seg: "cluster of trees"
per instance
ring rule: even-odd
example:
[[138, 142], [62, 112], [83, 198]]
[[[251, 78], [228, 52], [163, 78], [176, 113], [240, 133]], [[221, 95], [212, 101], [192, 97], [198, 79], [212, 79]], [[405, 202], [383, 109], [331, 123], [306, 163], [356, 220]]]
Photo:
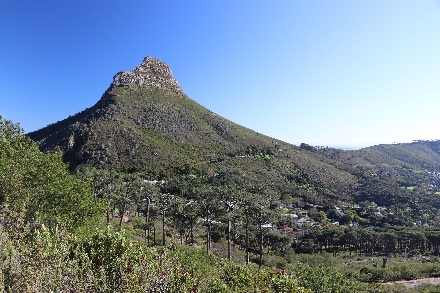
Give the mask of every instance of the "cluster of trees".
[[412, 228], [397, 226], [383, 228], [358, 228], [336, 227], [328, 229], [309, 229], [296, 245], [297, 252], [309, 253], [313, 253], [325, 251], [336, 253], [341, 252], [345, 252], [371, 255], [375, 254], [412, 256], [418, 254], [428, 254], [439, 255], [440, 235], [440, 229], [436, 228]]
[[[194, 244], [194, 230], [204, 226], [206, 233], [206, 253], [210, 254], [212, 242], [225, 238], [228, 244], [228, 258], [231, 259], [233, 244], [238, 245], [246, 251], [246, 262], [249, 262], [251, 251], [259, 255], [259, 265], [263, 263], [263, 250], [277, 250], [284, 253], [292, 240], [292, 236], [267, 228], [271, 225], [276, 227], [284, 223], [279, 208], [280, 197], [272, 188], [263, 184], [247, 181], [240, 174], [232, 172], [217, 174], [210, 172], [209, 176], [195, 176], [184, 174], [162, 184], [152, 184], [144, 181], [139, 175], [122, 173], [111, 170], [84, 168], [74, 176], [69, 174], [67, 165], [63, 163], [59, 155], [41, 153], [36, 144], [23, 135], [20, 126], [1, 118], [0, 149], [2, 155], [0, 162], [0, 198], [3, 230], [15, 241], [21, 242], [29, 232], [44, 224], [51, 226], [58, 225], [67, 231], [75, 231], [85, 227], [105, 213], [107, 224], [116, 214], [119, 218], [119, 227], [122, 226], [124, 213], [142, 213], [146, 223], [142, 225], [148, 245], [152, 239], [156, 244], [154, 222], [162, 222], [162, 245], [166, 244], [167, 227], [180, 237], [180, 243]], [[301, 242], [308, 245], [297, 244], [299, 251], [313, 251], [325, 249], [365, 251], [401, 251], [401, 245], [391, 245], [400, 241], [403, 232], [395, 233], [366, 229], [353, 229], [345, 230], [341, 228], [328, 230], [310, 229]], [[418, 237], [408, 249], [414, 250], [439, 252], [433, 232]]]
[[279, 232], [267, 229], [272, 224], [276, 227], [280, 221], [279, 196], [265, 185], [251, 184], [244, 184], [242, 177], [236, 174], [228, 174], [198, 177], [192, 176], [181, 176], [167, 182], [154, 182], [146, 181], [137, 175], [129, 175], [101, 169], [87, 168], [79, 173], [81, 177], [91, 179], [95, 197], [103, 199], [107, 202], [107, 223], [113, 215], [119, 216], [119, 227], [121, 227], [124, 214], [141, 215], [145, 218], [145, 223], [142, 227], [145, 231], [145, 236], [149, 245], [151, 241], [156, 244], [155, 222], [162, 223], [162, 245], [166, 244], [167, 229], [173, 229], [171, 233], [178, 234], [181, 243], [194, 244], [194, 231], [204, 227], [206, 232], [206, 253], [210, 254], [212, 241], [217, 241], [224, 237], [228, 244], [228, 259], [231, 259], [231, 246], [238, 243], [246, 252], [246, 262], [249, 262], [249, 251], [256, 252], [260, 255], [259, 263], [261, 267], [263, 261], [262, 257], [264, 248], [286, 250], [286, 246], [289, 242], [289, 237]]
[[102, 169], [84, 168], [74, 176], [69, 173], [67, 164], [63, 163], [60, 155], [40, 152], [37, 145], [24, 135], [19, 125], [7, 120], [1, 119], [0, 202], [2, 206], [2, 219], [3, 229], [12, 239], [23, 240], [29, 232], [42, 225], [57, 226], [66, 231], [74, 231], [91, 225], [92, 221], [105, 213], [107, 224], [117, 213], [120, 228], [123, 222], [123, 216], [128, 212], [142, 213], [145, 218], [145, 237], [150, 241], [150, 231], [155, 228], [154, 221], [161, 221], [163, 226], [163, 246], [167, 234], [165, 230], [168, 226], [180, 234], [181, 242], [186, 234], [187, 243], [194, 244], [194, 229], [201, 224], [206, 229], [206, 252], [210, 253], [212, 241], [225, 237], [228, 242], [228, 257], [231, 258], [231, 245], [238, 242], [247, 252], [246, 259], [249, 263], [249, 251], [259, 253], [261, 267], [263, 250], [267, 244], [274, 250], [278, 243], [277, 239], [283, 239], [283, 250], [287, 244], [286, 236], [269, 231], [266, 225], [273, 223], [277, 224], [279, 197], [272, 189], [264, 185], [250, 184], [243, 182], [242, 176], [235, 174], [196, 177], [188, 175], [178, 177], [164, 184], [152, 184], [144, 181], [140, 176]]

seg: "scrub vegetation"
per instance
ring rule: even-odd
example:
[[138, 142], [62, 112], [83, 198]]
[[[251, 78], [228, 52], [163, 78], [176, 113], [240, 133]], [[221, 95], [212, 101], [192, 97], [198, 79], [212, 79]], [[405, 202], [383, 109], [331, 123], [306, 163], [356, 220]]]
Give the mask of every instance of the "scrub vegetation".
[[[24, 136], [19, 125], [0, 117], [0, 292], [348, 292], [439, 292], [439, 286], [427, 284], [411, 288], [400, 285], [383, 285], [384, 282], [440, 276], [440, 186], [440, 141], [418, 141], [408, 144], [380, 145], [353, 151], [311, 146], [305, 143], [295, 146], [263, 135], [224, 119], [188, 98], [169, 73], [168, 79], [157, 76], [161, 84], [128, 84], [122, 79], [112, 85], [94, 106], [66, 119]], [[145, 62], [153, 62], [157, 72], [168, 72], [160, 61], [147, 58]], [[153, 69], [141, 82], [149, 82], [155, 73]], [[126, 79], [137, 77], [128, 71]]]

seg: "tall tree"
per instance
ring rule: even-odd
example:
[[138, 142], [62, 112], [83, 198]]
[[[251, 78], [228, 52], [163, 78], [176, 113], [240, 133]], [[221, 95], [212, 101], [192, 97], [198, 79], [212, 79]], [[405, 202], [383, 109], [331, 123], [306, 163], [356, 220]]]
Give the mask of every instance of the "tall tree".
[[211, 246], [211, 242], [212, 222], [216, 219], [220, 212], [220, 208], [218, 196], [213, 188], [205, 182], [202, 182], [192, 190], [193, 197], [196, 202], [200, 210], [200, 213], [204, 220], [206, 228], [206, 253], [210, 255]]
[[259, 235], [259, 267], [261, 267], [263, 262], [264, 237], [273, 221], [277, 215], [277, 209], [279, 205], [279, 200], [276, 193], [275, 193], [269, 188], [265, 185], [258, 184], [250, 186], [249, 189], [252, 195], [252, 199], [249, 203], [251, 207], [249, 207], [255, 222], [258, 227]]
[[189, 229], [189, 233], [190, 243], [192, 246], [194, 243], [194, 230], [197, 223], [198, 218], [199, 219], [201, 215], [200, 213], [200, 209], [198, 205], [198, 201], [191, 200], [187, 202], [183, 208], [183, 212], [185, 220]]
[[161, 213], [162, 217], [162, 245], [165, 246], [166, 242], [166, 215], [167, 211], [170, 207], [170, 204], [174, 197], [174, 195], [167, 193], [162, 193], [158, 195], [156, 202], [157, 206]]
[[216, 177], [211, 177], [211, 182], [214, 186], [215, 192], [222, 204], [226, 211], [227, 223], [227, 254], [228, 260], [231, 260], [231, 236], [232, 220], [235, 219], [236, 211], [239, 205], [242, 196], [240, 192], [240, 188], [245, 184], [243, 178], [240, 174], [233, 172], [228, 172]]
[[93, 193], [95, 198], [105, 199], [107, 206], [106, 212], [106, 216], [107, 224], [109, 224], [110, 218], [110, 214], [113, 213], [112, 207], [115, 206], [115, 202], [118, 193], [122, 192], [121, 188], [122, 180], [122, 174], [121, 174], [114, 170], [99, 169], [92, 167], [82, 168], [78, 173], [77, 171], [77, 176], [85, 180], [90, 180], [93, 189]]
[[250, 260], [249, 250], [249, 232], [251, 223], [251, 219], [254, 211], [253, 206], [254, 201], [253, 199], [253, 195], [250, 193], [246, 191], [241, 191], [240, 194], [241, 197], [240, 202], [239, 209], [238, 211], [242, 213], [244, 215], [245, 241], [245, 246], [246, 254], [245, 258], [246, 264], [249, 264]]
[[154, 226], [153, 216], [152, 210], [154, 201], [158, 198], [159, 192], [159, 188], [156, 184], [152, 184], [147, 182], [144, 182], [140, 189], [140, 196], [138, 204], [138, 210], [142, 210], [144, 214], [146, 223], [144, 227], [145, 235], [147, 241], [147, 245], [149, 245], [151, 228]]

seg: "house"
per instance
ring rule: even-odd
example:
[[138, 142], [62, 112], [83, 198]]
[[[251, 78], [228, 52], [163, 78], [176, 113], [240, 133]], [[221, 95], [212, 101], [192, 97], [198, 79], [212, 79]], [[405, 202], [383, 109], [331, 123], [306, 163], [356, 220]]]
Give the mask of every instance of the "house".
[[295, 227], [296, 223], [297, 223], [298, 217], [296, 214], [284, 214], [284, 216], [292, 218], [291, 219], [291, 227]]
[[383, 215], [381, 212], [375, 212], [374, 215], [380, 219], [384, 216]]
[[272, 224], [268, 223], [265, 224], [261, 226], [263, 229], [267, 229], [272, 230], [273, 228]]
[[340, 225], [339, 221], [334, 221], [336, 222], [332, 222], [331, 225], [335, 226], [339, 226]]
[[302, 229], [304, 224], [309, 223], [311, 225], [315, 224], [315, 221], [309, 217], [307, 216], [302, 218], [297, 221], [297, 227], [300, 231]]
[[335, 209], [336, 213], [340, 216], [338, 217], [343, 217], [344, 216], [344, 212], [339, 207], [335, 206]]

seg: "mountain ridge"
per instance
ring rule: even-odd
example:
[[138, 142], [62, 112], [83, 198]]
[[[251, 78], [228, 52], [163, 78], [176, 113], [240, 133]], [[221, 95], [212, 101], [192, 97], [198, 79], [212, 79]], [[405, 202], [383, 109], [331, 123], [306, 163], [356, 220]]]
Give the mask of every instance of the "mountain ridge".
[[[384, 149], [366, 148], [356, 151], [345, 151], [333, 149], [317, 149], [306, 144], [296, 146], [259, 133], [223, 118], [186, 96], [173, 76], [170, 68], [163, 62], [152, 57], [146, 57], [141, 64], [131, 71], [122, 71], [116, 74], [110, 86], [95, 105], [70, 117], [41, 129], [27, 134], [45, 152], [57, 152], [62, 154], [64, 161], [69, 162], [72, 171], [85, 166], [140, 173], [151, 179], [165, 179], [183, 175], [210, 176], [214, 173], [238, 173], [252, 181], [268, 184], [280, 193], [303, 198], [316, 203], [346, 201], [352, 202], [367, 197], [367, 192], [361, 186], [366, 174], [384, 162], [387, 155]], [[400, 165], [392, 170], [407, 175], [407, 168], [417, 168], [420, 161], [433, 170], [437, 168], [440, 157], [436, 158], [434, 150], [429, 156], [412, 164], [397, 160], [390, 163]], [[382, 160], [373, 160], [367, 156], [369, 150]], [[404, 151], [390, 155], [403, 156]], [[395, 183], [394, 190], [398, 190], [399, 183]], [[431, 164], [426, 164], [430, 159], [435, 161]]]

